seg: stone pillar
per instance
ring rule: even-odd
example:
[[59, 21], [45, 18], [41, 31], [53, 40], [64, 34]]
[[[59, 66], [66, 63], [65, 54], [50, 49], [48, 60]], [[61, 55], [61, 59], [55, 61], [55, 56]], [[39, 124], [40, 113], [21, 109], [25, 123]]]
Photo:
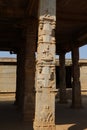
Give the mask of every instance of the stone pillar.
[[16, 77], [16, 90], [15, 101], [15, 105], [18, 105], [19, 101], [20, 89], [20, 72], [19, 74], [20, 68], [20, 64], [19, 66], [20, 62], [19, 53], [17, 55], [17, 64]]
[[60, 88], [59, 89], [59, 93], [60, 97], [59, 95], [60, 100], [59, 98], [60, 101], [58, 102], [63, 103], [67, 103], [66, 94], [66, 75], [65, 62], [65, 53], [61, 52], [59, 56], [59, 66], [60, 64], [59, 69], [59, 80], [60, 78], [59, 84]]
[[56, 17], [56, 0], [40, 0], [39, 11], [39, 21], [38, 38], [38, 45], [37, 52], [36, 69], [36, 75], [35, 84], [36, 94], [35, 115], [34, 126], [34, 130], [55, 130], [55, 94], [57, 90], [56, 89], [56, 84], [55, 67], [55, 35]]
[[79, 61], [79, 48], [73, 48], [72, 53], [72, 74], [73, 78], [72, 91], [72, 107], [75, 108], [80, 108], [82, 106], [81, 101], [81, 92], [80, 79], [80, 74]]
[[15, 103], [22, 112], [23, 100], [23, 93], [24, 87], [23, 83], [24, 79], [24, 70], [23, 72], [24, 68], [24, 47], [22, 48], [20, 48], [19, 52], [17, 54], [17, 76], [16, 89], [16, 102]]
[[25, 54], [24, 58], [25, 56], [24, 61], [24, 96], [23, 111], [24, 119], [25, 121], [29, 121], [33, 122], [35, 110], [35, 93], [34, 89], [35, 83], [35, 56], [36, 40], [36, 23], [35, 19], [30, 19], [32, 20], [28, 21], [27, 25], [26, 23], [27, 26], [25, 30], [25, 36], [26, 40], [25, 45], [25, 52], [24, 56]]

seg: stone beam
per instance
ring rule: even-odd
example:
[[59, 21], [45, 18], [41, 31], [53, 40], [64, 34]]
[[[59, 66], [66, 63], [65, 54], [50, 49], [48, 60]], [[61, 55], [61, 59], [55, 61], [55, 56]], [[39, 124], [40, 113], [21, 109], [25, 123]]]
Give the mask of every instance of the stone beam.
[[60, 21], [63, 22], [61, 21], [66, 22], [70, 24], [70, 23], [73, 24], [77, 23], [80, 24], [82, 23], [86, 24], [87, 22], [87, 18], [85, 14], [84, 15], [81, 13], [74, 13], [70, 12], [66, 11], [68, 12], [64, 11], [66, 12], [59, 10], [57, 7], [57, 13], [58, 11], [57, 17], [57, 21], [58, 19], [60, 23]]

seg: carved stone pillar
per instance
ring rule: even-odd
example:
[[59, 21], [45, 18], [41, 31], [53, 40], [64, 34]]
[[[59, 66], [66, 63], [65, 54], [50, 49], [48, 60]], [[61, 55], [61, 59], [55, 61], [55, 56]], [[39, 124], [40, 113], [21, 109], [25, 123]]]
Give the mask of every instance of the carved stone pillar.
[[72, 53], [72, 72], [73, 78], [72, 91], [72, 107], [75, 108], [80, 108], [82, 106], [81, 101], [81, 92], [80, 79], [80, 74], [79, 61], [79, 48], [73, 48]]
[[57, 90], [56, 89], [55, 69], [55, 35], [56, 17], [56, 0], [40, 0], [39, 13], [39, 22], [38, 39], [37, 57], [36, 64], [36, 81], [35, 85], [36, 89], [36, 100], [35, 115], [34, 126], [34, 130], [55, 130], [55, 94]]
[[66, 75], [65, 62], [65, 55], [62, 51], [59, 56], [59, 66], [60, 64], [59, 68], [60, 66], [59, 73], [59, 80], [60, 78], [59, 86], [60, 86], [59, 90], [60, 94], [59, 92], [60, 96], [60, 101], [58, 102], [63, 103], [67, 103], [66, 94]]

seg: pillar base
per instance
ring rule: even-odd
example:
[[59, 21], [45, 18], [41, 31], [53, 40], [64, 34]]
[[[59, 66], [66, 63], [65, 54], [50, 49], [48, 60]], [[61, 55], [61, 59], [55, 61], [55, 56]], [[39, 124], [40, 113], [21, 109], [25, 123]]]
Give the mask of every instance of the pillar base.
[[38, 123], [34, 122], [34, 130], [56, 130], [56, 125], [54, 124], [49, 123], [45, 123], [37, 122]]
[[25, 112], [27, 113], [23, 113], [23, 118], [24, 122], [33, 122], [34, 118], [34, 114], [31, 112]]

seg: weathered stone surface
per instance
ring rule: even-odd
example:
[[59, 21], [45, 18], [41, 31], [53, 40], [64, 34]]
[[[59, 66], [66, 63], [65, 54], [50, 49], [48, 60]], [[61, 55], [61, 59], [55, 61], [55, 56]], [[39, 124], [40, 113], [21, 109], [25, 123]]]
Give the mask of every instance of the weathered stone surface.
[[35, 85], [36, 93], [35, 115], [34, 126], [34, 130], [46, 130], [50, 129], [51, 130], [55, 130], [55, 99], [56, 87], [55, 70], [55, 35], [56, 13], [56, 7], [55, 9], [56, 0], [51, 0], [53, 1], [47, 0], [44, 1], [40, 0], [39, 20], [38, 40], [37, 56], [36, 63], [36, 76], [35, 81], [36, 81]]
[[0, 61], [0, 92], [14, 92], [15, 94], [16, 90], [16, 59], [14, 58], [15, 59], [7, 58], [1, 58]]
[[87, 95], [87, 65], [84, 65], [80, 67], [80, 75], [81, 87], [81, 92], [83, 95]]

